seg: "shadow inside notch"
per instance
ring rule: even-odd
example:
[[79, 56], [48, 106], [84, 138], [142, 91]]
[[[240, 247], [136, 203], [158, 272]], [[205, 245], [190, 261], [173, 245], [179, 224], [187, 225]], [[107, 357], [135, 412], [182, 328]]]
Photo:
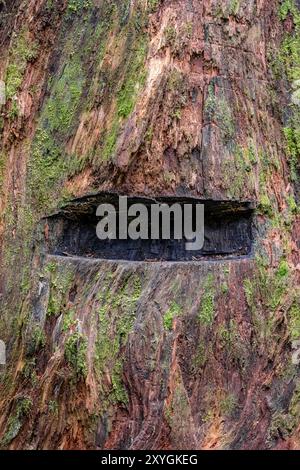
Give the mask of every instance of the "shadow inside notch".
[[[203, 248], [197, 251], [186, 251], [186, 239], [178, 240], [171, 239], [147, 240], [110, 240], [102, 241], [97, 238], [96, 227], [100, 219], [96, 214], [97, 207], [101, 204], [108, 203], [114, 206], [118, 215], [119, 194], [110, 193], [100, 193], [74, 200], [64, 207], [57, 213], [43, 219], [47, 236], [45, 240], [45, 251], [51, 254], [63, 256], [76, 256], [103, 259], [139, 261], [188, 261], [207, 258], [224, 258], [248, 256], [252, 253], [253, 237], [252, 225], [254, 208], [252, 202], [200, 200], [195, 198], [181, 197], [161, 197], [154, 199], [139, 197], [128, 197], [128, 207], [137, 203], [145, 204], [148, 208], [155, 203], [164, 203], [170, 206], [175, 203], [184, 204], [204, 204], [205, 228], [205, 240]], [[149, 230], [151, 221], [149, 216]]]

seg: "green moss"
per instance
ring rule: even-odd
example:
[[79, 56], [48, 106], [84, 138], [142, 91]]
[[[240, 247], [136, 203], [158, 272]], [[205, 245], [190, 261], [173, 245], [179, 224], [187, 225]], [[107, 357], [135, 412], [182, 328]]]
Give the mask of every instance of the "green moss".
[[[115, 151], [119, 129], [123, 121], [128, 118], [133, 111], [136, 103], [137, 98], [144, 84], [146, 78], [144, 65], [147, 52], [147, 40], [142, 30], [137, 36], [132, 47], [132, 49], [124, 65], [124, 72], [123, 77], [117, 87], [116, 94], [116, 108], [110, 124], [103, 136], [101, 145], [102, 149], [101, 155], [103, 160], [107, 160], [112, 157]], [[129, 28], [133, 27], [131, 24]]]
[[122, 359], [118, 359], [115, 363], [113, 368], [112, 371], [111, 377], [112, 383], [112, 390], [110, 398], [111, 400], [113, 396], [113, 401], [116, 402], [123, 403], [127, 403], [128, 399], [127, 392], [123, 384], [122, 378], [123, 370], [123, 363]]
[[68, 338], [65, 344], [65, 357], [67, 362], [73, 369], [75, 373], [78, 378], [86, 378], [88, 370], [87, 367], [87, 341], [82, 334], [78, 333], [80, 332], [75, 332]]
[[54, 273], [57, 270], [58, 266], [56, 262], [52, 261], [53, 262], [50, 262], [46, 265], [45, 270], [50, 273]]
[[62, 74], [57, 81], [54, 81], [54, 85], [52, 89], [51, 95], [44, 110], [42, 117], [42, 124], [47, 125], [47, 129], [51, 132], [56, 132], [60, 135], [64, 135], [69, 131], [74, 114], [78, 106], [79, 100], [81, 96], [84, 79], [81, 62], [78, 56], [74, 56], [65, 66]]
[[179, 109], [175, 109], [172, 114], [172, 118], [179, 120], [181, 119], [181, 110]]
[[215, 95], [214, 87], [210, 84], [208, 91], [208, 95], [205, 102], [205, 112], [207, 119], [216, 123], [221, 130], [224, 140], [227, 141], [231, 140], [234, 136], [235, 132], [235, 128], [234, 119], [232, 114], [231, 109], [225, 97], [221, 96], [219, 97]]
[[147, 5], [148, 3], [148, 12], [150, 13], [154, 13], [157, 9], [160, 3], [160, 0], [148, 0]]
[[282, 4], [280, 8], [279, 15], [281, 20], [284, 21], [287, 17], [288, 14], [291, 14], [293, 20], [294, 26], [294, 31], [291, 33], [287, 33], [285, 36], [277, 57], [277, 63], [274, 65], [278, 67], [283, 67], [284, 71], [291, 82], [300, 78], [300, 40], [299, 36], [300, 28], [300, 14], [299, 10], [296, 5], [294, 0], [285, 0]]
[[51, 415], [58, 416], [59, 412], [59, 406], [56, 400], [50, 400], [48, 404], [48, 411]]
[[231, 318], [228, 324], [221, 324], [218, 328], [218, 336], [221, 343], [230, 353], [234, 350], [237, 344], [239, 338], [238, 329], [236, 322], [232, 319]]
[[64, 311], [64, 306], [66, 303], [66, 297], [74, 279], [74, 272], [68, 265], [64, 266], [62, 265], [48, 264], [45, 270], [51, 269], [50, 274], [50, 290], [47, 311], [47, 316], [57, 316]]
[[141, 294], [141, 283], [138, 275], [130, 275], [124, 280], [123, 285], [118, 291], [113, 291], [111, 276], [108, 275], [101, 290], [98, 295], [99, 306], [98, 311], [99, 326], [98, 335], [95, 347], [95, 370], [100, 382], [104, 373], [111, 373], [112, 386], [107, 390], [102, 387], [103, 399], [109, 403], [114, 403], [118, 402], [127, 403], [128, 399], [122, 380], [123, 364], [124, 360], [123, 355], [123, 350], [128, 340], [128, 337], [133, 327], [136, 315], [137, 304]]
[[279, 17], [282, 21], [286, 19], [291, 10], [294, 10], [294, 0], [282, 0], [281, 3], [279, 10]]
[[229, 9], [229, 14], [234, 16], [237, 15], [238, 12], [240, 7], [240, 0], [230, 0]]
[[[297, 84], [300, 77], [300, 12], [294, 0], [284, 0], [280, 6], [279, 15], [282, 21], [286, 19], [289, 14], [293, 21], [294, 27], [292, 32], [286, 34], [274, 61], [274, 70], [276, 76], [286, 75], [292, 87]], [[300, 134], [300, 120], [299, 105], [293, 102], [290, 106], [292, 112], [288, 124], [284, 129], [284, 133], [287, 145], [287, 155], [289, 156], [292, 181], [297, 181], [299, 177]], [[294, 93], [294, 99], [297, 95], [297, 89]]]
[[235, 410], [237, 406], [237, 397], [233, 394], [229, 394], [220, 400], [220, 410], [223, 416], [231, 416]]
[[36, 210], [39, 212], [44, 212], [56, 206], [60, 195], [59, 187], [64, 180], [68, 172], [68, 162], [62, 150], [63, 146], [62, 142], [66, 140], [71, 131], [74, 117], [78, 108], [84, 81], [83, 73], [80, 60], [78, 55], [74, 55], [67, 63], [58, 79], [53, 78], [50, 96], [45, 105], [42, 111], [37, 130], [32, 147], [32, 155], [29, 165], [28, 182], [29, 194]]
[[175, 67], [170, 70], [170, 72], [168, 77], [167, 86], [167, 90], [173, 94], [179, 90], [181, 96], [183, 90], [184, 82], [184, 76], [181, 71], [180, 71]]
[[282, 259], [279, 264], [278, 268], [274, 271], [275, 270], [269, 270], [264, 264], [260, 265], [260, 269], [259, 278], [260, 287], [263, 291], [261, 292], [265, 305], [273, 309], [277, 308], [282, 301], [284, 295], [288, 292], [289, 288], [289, 267], [286, 260]]
[[255, 329], [257, 340], [271, 345], [273, 341], [279, 340], [274, 331], [276, 327], [276, 312], [282, 306], [283, 311], [286, 310], [285, 302], [290, 293], [291, 274], [288, 263], [283, 258], [276, 269], [271, 269], [267, 260], [257, 257], [256, 261], [257, 265], [257, 269], [255, 274], [252, 279], [245, 279], [244, 284], [245, 297], [248, 305], [251, 311], [253, 324]]
[[254, 294], [254, 286], [253, 281], [252, 281], [249, 279], [245, 279], [244, 282], [244, 290], [246, 299], [248, 306], [252, 308], [254, 305], [254, 299], [255, 301]]
[[252, 165], [256, 165], [258, 161], [257, 160], [257, 154], [256, 147], [253, 141], [251, 139], [247, 148], [246, 146], [245, 153], [245, 158], [246, 162], [248, 162]]
[[190, 21], [185, 24], [183, 30], [184, 28], [184, 33], [187, 38], [190, 39], [192, 38], [193, 28], [193, 23], [194, 22]]
[[200, 366], [200, 368], [204, 366], [207, 360], [207, 346], [205, 342], [201, 340], [200, 339], [197, 349], [193, 362], [197, 370]]
[[13, 42], [10, 50], [9, 61], [6, 73], [6, 93], [7, 99], [12, 99], [17, 93], [21, 86], [26, 68], [28, 62], [36, 58], [38, 49], [37, 43], [33, 42], [29, 39], [28, 34], [25, 30], [22, 30], [20, 34], [17, 36]]
[[273, 415], [268, 432], [268, 436], [267, 440], [272, 441], [280, 438], [287, 439], [292, 432], [295, 428], [295, 419], [292, 415], [278, 412]]
[[289, 317], [289, 331], [291, 339], [292, 340], [296, 340], [300, 338], [300, 308], [299, 303], [294, 303], [289, 310], [288, 319]]
[[33, 404], [32, 400], [28, 397], [21, 397], [18, 401], [14, 414], [9, 417], [6, 427], [6, 431], [1, 441], [1, 445], [5, 447], [11, 443], [14, 438], [18, 435], [22, 427], [24, 418], [28, 416], [31, 410]]
[[36, 364], [36, 359], [34, 358], [27, 358], [25, 361], [24, 368], [23, 366], [22, 373], [23, 377], [30, 380], [33, 386], [35, 386], [37, 383]]
[[51, 196], [53, 189], [61, 179], [65, 172], [65, 163], [61, 159], [62, 154], [58, 144], [54, 142], [47, 131], [40, 129], [38, 129], [33, 146], [32, 158], [29, 164], [29, 183], [28, 185], [34, 205], [38, 211], [48, 210], [47, 207], [51, 206], [53, 200]]
[[295, 114], [291, 121], [292, 127], [285, 127], [283, 130], [286, 139], [287, 145], [287, 154], [289, 158], [291, 173], [291, 179], [295, 182], [298, 178], [297, 171], [299, 163], [300, 147], [300, 129], [299, 124], [296, 120]]
[[240, 198], [245, 192], [245, 188], [248, 188], [251, 192], [255, 186], [254, 167], [257, 163], [257, 150], [252, 140], [250, 140], [249, 145], [245, 147], [236, 144], [232, 145], [232, 152], [229, 158], [225, 159], [223, 163], [224, 181], [228, 189], [228, 193], [230, 197]]
[[176, 39], [177, 35], [175, 27], [171, 25], [169, 25], [165, 28], [164, 33], [165, 42], [166, 46], [169, 46], [173, 44]]
[[223, 268], [223, 272], [224, 276], [228, 276], [230, 272], [230, 268], [229, 267], [225, 265]]
[[[87, 91], [86, 82], [86, 75], [91, 73], [91, 68], [87, 66], [88, 58], [83, 52], [86, 41], [85, 34], [90, 41], [93, 35], [89, 36], [83, 26], [93, 27], [80, 17], [64, 31], [65, 37], [60, 36], [59, 41], [60, 57], [56, 64], [54, 75], [47, 80], [47, 90], [45, 90], [45, 99], [36, 124], [36, 133], [32, 140], [24, 141], [23, 150], [26, 154], [28, 163], [27, 168], [26, 195], [24, 204], [12, 198], [6, 206], [5, 221], [6, 233], [4, 263], [7, 267], [7, 272], [10, 277], [7, 281], [7, 288], [12, 292], [9, 309], [19, 311], [22, 305], [22, 298], [28, 289], [30, 277], [30, 258], [32, 254], [32, 238], [37, 221], [44, 215], [57, 208], [62, 202], [66, 194], [64, 183], [72, 170], [73, 164], [67, 154], [67, 144], [77, 128], [79, 112], [82, 110]], [[9, 268], [15, 264], [21, 268], [16, 272]], [[20, 33], [26, 42], [30, 39], [28, 34]], [[12, 63], [16, 53], [11, 52], [9, 59]], [[14, 287], [22, 284], [24, 288], [22, 292]], [[13, 239], [11, 234], [14, 229], [17, 234]], [[34, 56], [26, 53], [26, 60]], [[15, 100], [11, 100], [8, 104], [10, 108]], [[92, 13], [85, 17], [91, 20]], [[19, 50], [25, 49], [22, 45]], [[16, 44], [17, 38], [12, 43]]]
[[44, 331], [40, 325], [35, 325], [32, 330], [29, 348], [29, 354], [31, 355], [35, 353], [44, 347], [46, 343], [46, 337]]
[[104, 138], [103, 148], [102, 152], [102, 156], [103, 160], [106, 160], [110, 158], [113, 154], [115, 150], [117, 141], [119, 126], [119, 120], [115, 119], [110, 129], [106, 134]]
[[46, 9], [49, 11], [51, 11], [54, 5], [53, 4], [54, 0], [46, 0]]
[[71, 328], [71, 327], [75, 326], [77, 322], [75, 319], [74, 310], [70, 310], [64, 314], [63, 320], [62, 331], [65, 332], [69, 331]]
[[11, 443], [11, 442], [19, 433], [21, 429], [22, 425], [22, 424], [18, 416], [10, 416], [7, 423], [7, 429], [1, 441], [1, 445], [5, 447], [6, 446]]
[[292, 196], [288, 196], [287, 199], [288, 206], [291, 213], [293, 214], [297, 214], [299, 210], [299, 209], [294, 197]]
[[284, 259], [281, 260], [276, 272], [276, 276], [279, 278], [283, 278], [287, 276], [289, 273], [289, 266], [286, 260]]
[[[97, 78], [94, 68], [94, 55], [90, 49], [91, 45], [97, 49], [103, 38], [94, 22], [96, 12], [91, 9], [67, 24], [63, 24], [63, 34], [59, 36], [59, 57], [56, 63], [54, 75], [48, 77], [44, 100], [35, 126], [36, 132], [33, 140], [24, 141], [23, 150], [26, 154], [28, 163], [27, 168], [26, 195], [25, 202], [20, 203], [13, 198], [8, 202], [5, 215], [6, 233], [4, 263], [7, 267], [17, 264], [20, 268], [17, 274], [11, 269], [6, 269], [11, 275], [7, 282], [8, 289], [15, 289], [12, 297], [13, 310], [18, 310], [22, 304], [21, 296], [28, 291], [33, 231], [38, 220], [44, 215], [57, 208], [68, 195], [64, 184], [77, 165], [68, 154], [67, 146], [78, 125], [79, 112], [83, 111], [90, 83], [86, 81], [87, 75]], [[8, 77], [3, 78], [7, 82], [9, 97], [14, 98], [22, 84], [28, 61], [34, 60], [37, 53], [37, 45], [32, 40], [32, 34], [23, 30], [13, 37], [8, 58]], [[104, 4], [99, 11], [101, 27], [110, 22], [110, 17], [101, 18], [106, 14], [107, 8]], [[11, 112], [16, 113], [18, 100], [10, 99], [7, 105]], [[13, 285], [19, 285], [23, 282], [23, 292], [17, 292]], [[80, 155], [80, 167], [84, 168], [85, 155]], [[11, 234], [14, 229], [18, 234], [13, 240]], [[47, 9], [54, 8], [50, 1]]]
[[294, 390], [287, 412], [276, 412], [273, 417], [269, 429], [268, 436], [269, 440], [286, 439], [289, 437], [299, 424], [300, 410], [300, 386], [298, 381]]
[[27, 397], [22, 397], [18, 402], [17, 408], [17, 412], [18, 416], [22, 415], [27, 417], [30, 412], [33, 405], [31, 398]]
[[14, 120], [19, 116], [19, 107], [17, 101], [13, 100], [12, 101], [8, 112], [8, 116], [9, 120], [13, 121]]
[[84, 28], [86, 31], [84, 44], [82, 52], [83, 57], [87, 57], [94, 56], [96, 51], [96, 56], [94, 60], [94, 66], [93, 75], [89, 76], [88, 87], [88, 93], [85, 99], [85, 108], [87, 112], [91, 111], [101, 102], [109, 95], [114, 79], [110, 77], [111, 71], [110, 69], [106, 70], [103, 61], [110, 36], [111, 38], [110, 32], [114, 30], [117, 26], [117, 19], [115, 5], [107, 5], [104, 9], [97, 25], [95, 25], [93, 19], [93, 14], [91, 12], [90, 21]]
[[259, 201], [258, 210], [260, 213], [269, 217], [272, 217], [273, 215], [273, 209], [272, 204], [267, 193], [263, 193], [265, 194], [262, 194]]
[[173, 320], [182, 313], [182, 310], [180, 306], [174, 301], [173, 301], [170, 306], [169, 308], [164, 315], [163, 320], [163, 324], [165, 329], [170, 331], [173, 327]]
[[227, 282], [223, 282], [221, 285], [221, 291], [224, 295], [228, 293], [229, 291], [229, 287]]
[[145, 77], [144, 63], [147, 51], [147, 44], [144, 36], [142, 36], [139, 41], [133, 55], [130, 58], [128, 64], [125, 78], [121, 88], [117, 95], [117, 112], [119, 117], [126, 118], [132, 113], [135, 105], [137, 95], [141, 87], [144, 83], [146, 76]]
[[208, 275], [203, 285], [204, 291], [201, 301], [198, 319], [199, 319], [200, 324], [208, 326], [212, 325], [215, 315], [215, 295], [214, 280], [213, 275]]
[[170, 119], [180, 120], [183, 107], [187, 104], [188, 95], [186, 83], [186, 76], [175, 67], [173, 67], [170, 71], [168, 78], [167, 85], [167, 90], [171, 99], [170, 112]]
[[174, 181], [176, 181], [176, 176], [174, 172], [170, 171], [167, 171], [167, 169], [164, 173], [164, 179], [167, 184], [171, 184]]
[[73, 14], [82, 14], [82, 11], [91, 7], [92, 3], [92, 1], [90, 0], [68, 0], [68, 4], [67, 8], [68, 12], [72, 13]]

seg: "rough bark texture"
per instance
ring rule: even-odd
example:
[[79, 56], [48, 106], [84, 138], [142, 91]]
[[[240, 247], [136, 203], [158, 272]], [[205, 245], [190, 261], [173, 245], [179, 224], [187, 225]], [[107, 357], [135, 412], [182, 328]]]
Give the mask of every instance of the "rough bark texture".
[[[300, 448], [300, 368], [292, 360], [292, 342], [300, 338], [300, 272], [299, 167], [300, 135], [300, 3], [295, 0], [12, 0], [0, 2], [0, 78], [5, 82], [7, 101], [1, 108], [0, 205], [0, 335], [7, 345], [7, 366], [1, 369], [0, 396], [0, 446], [11, 449], [224, 449]], [[253, 255], [242, 258], [183, 262], [137, 262], [54, 256], [47, 253], [48, 226], [39, 222], [71, 199], [102, 191], [113, 191], [132, 196], [182, 196], [213, 200], [250, 202], [255, 206]]]

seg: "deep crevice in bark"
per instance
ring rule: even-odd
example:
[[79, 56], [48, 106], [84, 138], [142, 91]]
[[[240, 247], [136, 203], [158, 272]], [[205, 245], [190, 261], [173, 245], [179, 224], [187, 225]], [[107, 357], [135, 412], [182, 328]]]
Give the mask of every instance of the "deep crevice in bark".
[[[153, 199], [133, 196], [128, 198], [128, 208], [133, 204], [140, 203], [146, 205], [149, 213], [149, 233], [150, 231], [150, 205], [157, 203], [164, 203], [170, 206], [175, 203], [192, 205], [195, 210], [195, 204], [204, 204], [205, 224], [205, 241], [202, 250], [186, 251], [186, 239], [176, 240], [171, 235], [171, 239], [147, 240], [116, 240], [102, 241], [97, 238], [96, 226], [100, 219], [96, 214], [96, 210], [99, 204], [108, 203], [113, 205], [116, 209], [118, 226], [118, 216], [119, 200], [117, 194], [109, 193], [101, 193], [96, 195], [89, 196], [72, 201], [57, 213], [50, 216], [44, 220], [47, 236], [45, 242], [45, 251], [51, 254], [66, 256], [76, 256], [105, 259], [139, 261], [181, 261], [202, 260], [206, 258], [220, 258], [249, 256], [252, 252], [253, 238], [252, 223], [254, 207], [251, 202], [202, 200], [188, 197], [174, 197], [166, 196]], [[128, 218], [128, 223], [132, 219]]]

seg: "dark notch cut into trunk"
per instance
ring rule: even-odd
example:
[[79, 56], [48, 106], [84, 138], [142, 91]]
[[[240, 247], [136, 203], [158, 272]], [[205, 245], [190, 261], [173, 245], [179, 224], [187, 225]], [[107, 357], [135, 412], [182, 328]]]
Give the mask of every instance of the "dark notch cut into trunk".
[[[119, 195], [112, 193], [99, 193], [74, 200], [64, 207], [57, 213], [43, 219], [45, 227], [44, 251], [50, 254], [64, 256], [75, 256], [116, 260], [145, 261], [183, 261], [202, 260], [208, 258], [231, 258], [251, 255], [253, 242], [252, 223], [254, 207], [251, 202], [202, 200], [188, 197], [160, 197], [153, 199], [141, 197], [128, 197], [128, 207], [140, 202], [148, 207], [156, 203], [165, 203], [170, 206], [175, 203], [184, 204], [204, 204], [205, 229], [204, 233], [205, 239], [203, 249], [196, 251], [186, 251], [186, 240], [162, 240], [130, 240], [112, 240], [102, 241], [97, 238], [96, 227], [100, 219], [96, 214], [97, 207], [101, 204], [112, 204], [118, 213], [119, 201]], [[151, 221], [149, 216], [149, 225]]]

